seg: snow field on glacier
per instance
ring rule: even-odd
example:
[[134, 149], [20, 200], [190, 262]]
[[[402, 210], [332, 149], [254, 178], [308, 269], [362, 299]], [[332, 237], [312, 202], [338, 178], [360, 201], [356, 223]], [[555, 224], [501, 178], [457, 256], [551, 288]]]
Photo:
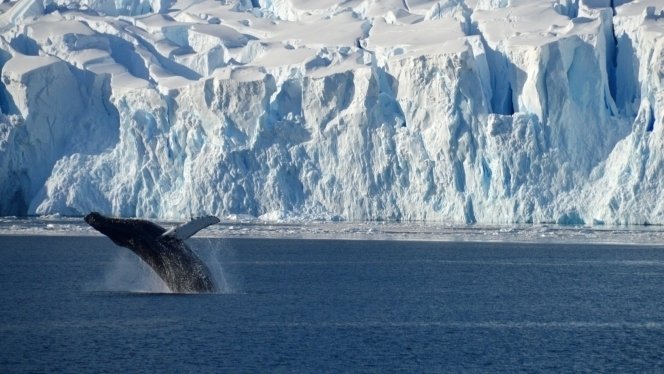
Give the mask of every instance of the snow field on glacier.
[[180, 219], [209, 212], [220, 216], [243, 214], [277, 221], [304, 217], [331, 220], [417, 220], [478, 223], [532, 222], [633, 224], [664, 223], [662, 196], [662, 125], [664, 118], [664, 4], [656, 0], [444, 1], [303, 1], [299, 0], [247, 1], [51, 1], [21, 0], [3, 8], [0, 43], [0, 169], [0, 215], [48, 214], [79, 215], [92, 210], [118, 215]]

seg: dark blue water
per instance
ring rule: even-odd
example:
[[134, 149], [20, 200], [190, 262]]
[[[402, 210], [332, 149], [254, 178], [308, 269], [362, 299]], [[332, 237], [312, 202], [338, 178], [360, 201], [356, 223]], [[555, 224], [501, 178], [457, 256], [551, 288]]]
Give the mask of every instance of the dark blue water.
[[516, 244], [500, 244], [234, 239], [194, 241], [194, 247], [215, 249], [231, 293], [210, 295], [181, 295], [135, 292], [107, 282], [118, 277], [118, 266], [135, 260], [127, 252], [101, 237], [24, 237], [0, 236], [0, 372], [52, 371], [227, 371], [367, 371], [371, 372], [510, 371], [519, 370], [664, 371], [664, 249], [643, 247]]

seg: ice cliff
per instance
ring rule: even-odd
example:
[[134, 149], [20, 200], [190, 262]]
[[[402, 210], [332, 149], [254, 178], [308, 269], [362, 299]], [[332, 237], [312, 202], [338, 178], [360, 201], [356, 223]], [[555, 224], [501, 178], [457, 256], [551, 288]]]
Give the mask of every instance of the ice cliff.
[[52, 214], [79, 215], [92, 210], [123, 216], [182, 218], [203, 213], [262, 216], [266, 219], [294, 218], [418, 220], [491, 223], [534, 222], [632, 224], [664, 224], [664, 3], [660, 0], [315, 0], [114, 0], [23, 0], [0, 3], [0, 215]]

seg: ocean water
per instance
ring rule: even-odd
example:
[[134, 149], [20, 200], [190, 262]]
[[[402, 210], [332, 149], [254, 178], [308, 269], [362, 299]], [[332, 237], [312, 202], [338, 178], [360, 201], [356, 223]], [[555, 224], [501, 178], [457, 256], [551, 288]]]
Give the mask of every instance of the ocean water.
[[562, 244], [311, 240], [283, 239], [193, 239], [190, 244], [211, 264], [224, 292], [210, 295], [169, 294], [160, 282], [134, 255], [101, 236], [23, 236], [0, 235], [0, 372], [118, 372], [122, 371], [193, 372], [323, 372], [578, 371], [664, 371], [664, 247]]

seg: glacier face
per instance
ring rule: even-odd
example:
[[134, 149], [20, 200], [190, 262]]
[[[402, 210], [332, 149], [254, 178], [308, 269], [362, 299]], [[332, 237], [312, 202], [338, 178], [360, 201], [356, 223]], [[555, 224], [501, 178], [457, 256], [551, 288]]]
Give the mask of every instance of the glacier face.
[[21, 0], [0, 6], [0, 68], [0, 215], [51, 214], [79, 215], [92, 210], [118, 215], [179, 219], [204, 213], [261, 216], [267, 219], [309, 218], [362, 220], [385, 219], [496, 223], [529, 222], [636, 224], [664, 222], [663, 178], [664, 174], [664, 5], [658, 0], [405, 0], [253, 0], [103, 1]]

